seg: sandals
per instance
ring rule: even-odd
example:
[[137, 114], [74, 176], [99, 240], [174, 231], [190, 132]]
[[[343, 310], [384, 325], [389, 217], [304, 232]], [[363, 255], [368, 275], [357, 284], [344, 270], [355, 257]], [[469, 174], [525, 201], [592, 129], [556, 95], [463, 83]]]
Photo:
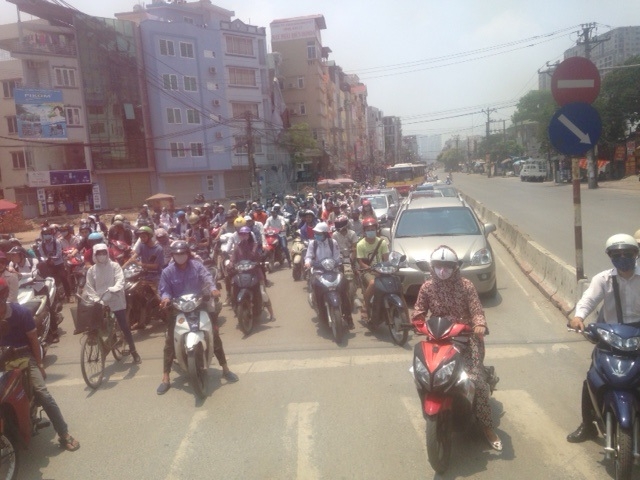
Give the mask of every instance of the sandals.
[[502, 443], [499, 437], [495, 433], [497, 440], [492, 441], [489, 437], [485, 431], [484, 433], [485, 437], [487, 441], [492, 448], [497, 451], [502, 451], [503, 448]]
[[79, 449], [80, 445], [78, 441], [74, 439], [71, 435], [70, 435], [65, 438], [59, 437], [59, 443], [60, 447], [68, 451], [75, 451]]

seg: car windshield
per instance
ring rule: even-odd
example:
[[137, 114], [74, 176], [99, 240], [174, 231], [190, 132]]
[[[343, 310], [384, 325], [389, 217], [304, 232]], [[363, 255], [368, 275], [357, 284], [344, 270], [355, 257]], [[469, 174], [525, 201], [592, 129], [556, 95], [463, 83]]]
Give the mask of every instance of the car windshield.
[[457, 197], [458, 195], [457, 190], [453, 187], [437, 187], [437, 190], [441, 191], [443, 196], [446, 197]]
[[408, 237], [439, 236], [480, 235], [481, 233], [479, 226], [470, 210], [466, 207], [441, 207], [435, 208], [408, 210], [404, 211], [398, 222], [395, 233], [395, 238]]
[[382, 195], [378, 196], [374, 196], [366, 197], [363, 198], [370, 200], [372, 205], [373, 210], [374, 209], [384, 209], [388, 208], [388, 206], [386, 196]]

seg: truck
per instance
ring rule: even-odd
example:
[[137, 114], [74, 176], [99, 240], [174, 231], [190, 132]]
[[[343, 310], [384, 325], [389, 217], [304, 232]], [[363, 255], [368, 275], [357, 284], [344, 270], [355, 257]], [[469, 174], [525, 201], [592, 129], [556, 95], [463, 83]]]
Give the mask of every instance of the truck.
[[546, 161], [541, 159], [530, 159], [526, 160], [521, 169], [520, 174], [520, 181], [536, 181], [543, 182], [547, 176]]

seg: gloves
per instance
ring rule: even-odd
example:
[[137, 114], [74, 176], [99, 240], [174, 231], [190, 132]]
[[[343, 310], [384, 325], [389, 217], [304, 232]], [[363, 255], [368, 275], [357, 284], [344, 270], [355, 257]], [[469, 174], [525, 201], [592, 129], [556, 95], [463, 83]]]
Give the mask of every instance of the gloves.
[[115, 293], [116, 293], [120, 290], [114, 286], [110, 287], [108, 287], [108, 292]]

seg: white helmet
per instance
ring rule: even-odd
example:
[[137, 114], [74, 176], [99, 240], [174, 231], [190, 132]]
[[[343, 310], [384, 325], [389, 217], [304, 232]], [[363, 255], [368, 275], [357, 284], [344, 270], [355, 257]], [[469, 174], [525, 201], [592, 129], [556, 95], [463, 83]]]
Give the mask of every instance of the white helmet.
[[319, 233], [327, 233], [329, 232], [329, 228], [327, 223], [323, 222], [319, 222], [313, 229], [313, 231]]
[[634, 236], [640, 248], [640, 229], [634, 233]]
[[276, 204], [273, 204], [272, 208], [276, 210], [281, 208], [281, 205], [278, 203], [274, 203]]
[[432, 253], [430, 258], [431, 262], [449, 262], [457, 264], [458, 262], [458, 258], [456, 254], [450, 247], [443, 245], [440, 246]]
[[627, 234], [616, 234], [608, 238], [605, 245], [605, 252], [608, 254], [613, 251], [620, 250], [635, 250], [637, 253], [639, 249], [638, 245], [638, 241], [632, 236]]

